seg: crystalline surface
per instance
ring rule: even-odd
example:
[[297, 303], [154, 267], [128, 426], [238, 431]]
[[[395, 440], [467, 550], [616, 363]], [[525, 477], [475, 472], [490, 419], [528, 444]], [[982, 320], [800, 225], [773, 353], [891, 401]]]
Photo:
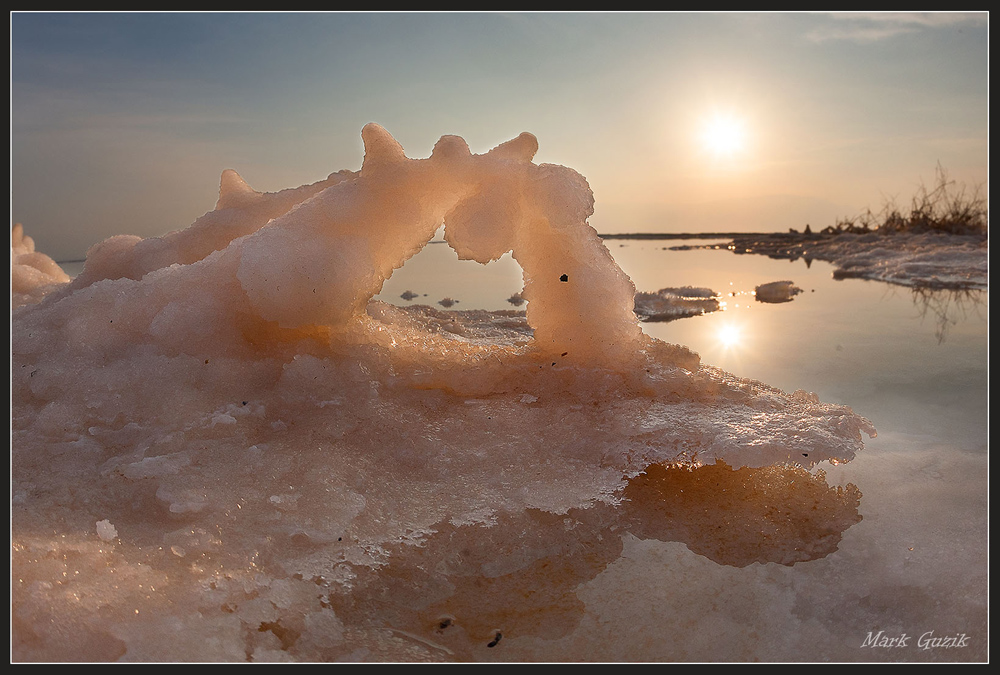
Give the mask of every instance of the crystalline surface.
[[[387, 131], [370, 124], [362, 131], [366, 155], [361, 171], [334, 173], [324, 182], [271, 194], [255, 193], [233, 172], [223, 174], [218, 207], [188, 228], [154, 240], [117, 236], [91, 248], [84, 271], [74, 282], [47, 271], [17, 291], [30, 299], [12, 313], [12, 635], [15, 660], [476, 659], [511, 634], [562, 635], [579, 619], [574, 586], [596, 574], [621, 552], [620, 530], [675, 536], [707, 551], [727, 550], [709, 522], [732, 507], [721, 503], [682, 507], [684, 522], [658, 528], [648, 521], [656, 509], [621, 511], [622, 497], [652, 465], [723, 466], [770, 473], [796, 511], [820, 514], [774, 537], [780, 550], [724, 560], [739, 566], [759, 557], [786, 564], [826, 554], [857, 517], [857, 494], [828, 488], [804, 469], [824, 460], [850, 460], [873, 426], [846, 407], [821, 403], [808, 392], [787, 393], [701, 364], [696, 353], [644, 336], [633, 311], [634, 288], [587, 222], [594, 200], [585, 178], [568, 168], [531, 162], [538, 145], [529, 133], [476, 156], [460, 137], [442, 137], [428, 159], [409, 159]], [[402, 309], [371, 301], [387, 277], [425, 244], [443, 221], [447, 240], [463, 258], [487, 262], [511, 251], [523, 270], [527, 313]], [[527, 594], [535, 599], [512, 608], [499, 600]]]

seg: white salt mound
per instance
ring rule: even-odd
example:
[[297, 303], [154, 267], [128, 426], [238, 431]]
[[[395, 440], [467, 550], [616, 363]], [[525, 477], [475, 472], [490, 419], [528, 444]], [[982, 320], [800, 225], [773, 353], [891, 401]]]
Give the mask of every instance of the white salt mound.
[[[852, 458], [873, 426], [846, 407], [822, 403], [806, 392], [789, 393], [700, 364], [696, 353], [645, 336], [633, 311], [634, 287], [588, 224], [594, 199], [585, 179], [567, 167], [532, 163], [538, 142], [527, 133], [478, 156], [457, 136], [443, 136], [428, 159], [410, 159], [385, 129], [371, 123], [362, 130], [366, 158], [359, 172], [337, 172], [319, 183], [271, 194], [255, 193], [233, 171], [223, 173], [218, 206], [189, 227], [157, 239], [117, 236], [91, 247], [83, 273], [71, 282], [38, 257], [17, 259], [34, 251], [17, 226], [12, 234], [12, 457], [12, 659], [172, 661], [476, 659], [499, 653], [517, 634], [555, 638], [571, 629], [580, 611], [572, 589], [619, 556], [623, 530], [667, 536], [625, 491], [654, 465], [721, 466], [768, 472], [772, 483], [789, 474], [789, 512], [816, 513], [813, 489], [835, 501], [820, 529], [791, 528], [784, 549], [731, 558], [706, 513], [731, 513], [731, 506], [695, 504], [676, 536], [734, 566], [767, 559], [786, 564], [827, 554], [857, 517], [855, 494], [829, 490], [801, 467]], [[527, 312], [445, 312], [425, 307], [402, 309], [371, 300], [394, 270], [424, 246], [443, 222], [447, 241], [464, 258], [486, 263], [510, 251], [523, 269]]]
[[13, 308], [36, 302], [59, 285], [67, 282], [71, 279], [58, 264], [48, 256], [36, 251], [33, 239], [24, 234], [23, 226], [19, 223], [12, 226], [11, 253], [11, 307]]

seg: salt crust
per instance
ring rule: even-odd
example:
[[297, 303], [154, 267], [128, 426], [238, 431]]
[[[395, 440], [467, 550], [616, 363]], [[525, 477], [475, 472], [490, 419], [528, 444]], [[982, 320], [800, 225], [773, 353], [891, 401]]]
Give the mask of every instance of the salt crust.
[[[830, 488], [810, 467], [825, 460], [848, 461], [875, 429], [847, 407], [822, 403], [807, 392], [788, 393], [705, 366], [691, 350], [646, 337], [633, 312], [634, 288], [587, 223], [594, 199], [584, 178], [567, 167], [532, 163], [538, 142], [528, 133], [477, 156], [460, 137], [443, 136], [428, 159], [409, 159], [384, 128], [367, 125], [364, 166], [294, 190], [258, 194], [230, 170], [223, 174], [218, 206], [189, 227], [156, 239], [116, 236], [91, 248], [84, 271], [71, 282], [36, 255], [21, 229], [12, 233], [12, 368], [12, 652], [14, 660], [427, 660], [488, 658], [505, 634], [566, 635], [583, 610], [571, 590], [621, 553], [621, 531], [676, 537], [725, 564], [791, 563], [827, 554], [857, 518], [857, 489]], [[388, 276], [426, 243], [441, 224], [460, 257], [485, 263], [511, 251], [524, 270], [526, 321], [513, 312], [444, 312], [430, 308], [402, 309], [371, 300]], [[730, 490], [759, 481], [784, 488], [790, 528], [770, 534], [778, 550], [728, 556], [724, 538], [735, 506], [705, 498], [674, 513], [671, 527], [653, 526], [661, 507], [637, 511], [639, 476], [656, 476], [656, 495], [671, 481], [699, 480], [699, 495], [740, 474]], [[772, 499], [756, 488], [744, 495], [743, 508]], [[724, 472], [705, 483], [708, 470]]]
[[838, 279], [855, 278], [870, 279], [909, 287], [927, 289], [988, 290], [988, 235], [963, 235], [940, 232], [852, 233], [834, 233], [782, 233], [738, 235], [726, 246], [736, 254], [762, 254], [770, 257], [795, 260], [802, 258], [809, 262], [814, 259], [830, 261], [835, 267], [833, 276]]

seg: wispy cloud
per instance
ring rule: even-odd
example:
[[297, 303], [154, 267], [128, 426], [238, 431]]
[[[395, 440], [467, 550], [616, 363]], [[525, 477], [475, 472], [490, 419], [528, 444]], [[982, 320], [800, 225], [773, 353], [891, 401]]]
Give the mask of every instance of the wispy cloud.
[[807, 34], [808, 39], [815, 42], [822, 42], [840, 40], [861, 43], [868, 43], [940, 27], [951, 26], [959, 24], [984, 25], [988, 23], [988, 13], [890, 13], [874, 12], [872, 13], [836, 13], [828, 16], [836, 21], [814, 29]]

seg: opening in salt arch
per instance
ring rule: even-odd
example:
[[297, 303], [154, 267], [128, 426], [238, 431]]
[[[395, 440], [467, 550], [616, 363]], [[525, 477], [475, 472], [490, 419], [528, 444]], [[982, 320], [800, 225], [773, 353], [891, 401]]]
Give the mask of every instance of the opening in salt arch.
[[446, 244], [443, 225], [435, 234], [431, 242], [394, 272], [385, 282], [376, 300], [404, 307], [421, 305], [458, 310], [520, 310], [523, 315], [524, 301], [520, 296], [524, 283], [523, 270], [508, 252], [497, 260], [484, 265], [472, 260], [461, 260], [454, 249]]

